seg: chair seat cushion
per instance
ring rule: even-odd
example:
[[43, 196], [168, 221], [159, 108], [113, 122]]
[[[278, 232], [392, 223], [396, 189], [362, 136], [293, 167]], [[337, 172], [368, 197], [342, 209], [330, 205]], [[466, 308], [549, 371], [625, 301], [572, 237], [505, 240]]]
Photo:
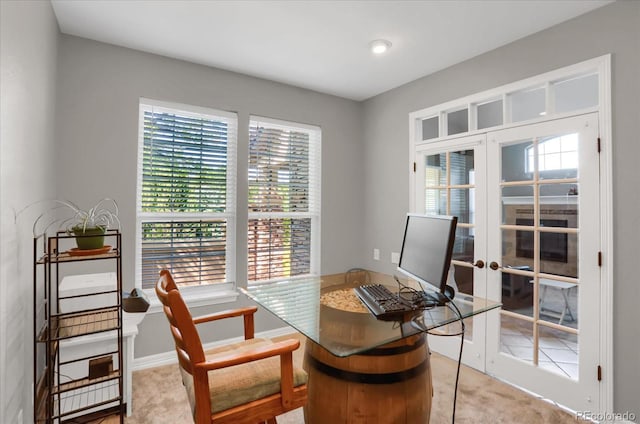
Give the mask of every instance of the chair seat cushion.
[[[208, 372], [211, 403], [211, 412], [215, 413], [265, 397], [280, 392], [280, 356], [264, 359]], [[229, 354], [232, 350], [235, 354], [273, 344], [272, 340], [255, 338], [212, 349], [205, 352], [208, 361]], [[192, 376], [180, 368], [191, 406], [193, 414], [195, 410], [195, 397]], [[305, 384], [307, 380], [306, 371], [294, 366], [294, 387]]]

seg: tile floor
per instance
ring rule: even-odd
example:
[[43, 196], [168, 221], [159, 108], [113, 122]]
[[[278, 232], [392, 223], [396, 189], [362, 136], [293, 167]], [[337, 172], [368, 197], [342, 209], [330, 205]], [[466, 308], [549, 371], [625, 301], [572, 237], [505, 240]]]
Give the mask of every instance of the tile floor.
[[[538, 366], [543, 369], [577, 380], [578, 376], [578, 344], [577, 335], [547, 327], [539, 326]], [[501, 342], [500, 351], [513, 356], [519, 359], [533, 363], [534, 353], [533, 324], [526, 321], [503, 316], [501, 326]], [[579, 323], [577, 311], [578, 289], [574, 288], [566, 292], [567, 305], [570, 309], [572, 317], [568, 315], [562, 321], [556, 316], [543, 312], [539, 319], [577, 329]], [[518, 292], [514, 297], [505, 299], [504, 309], [529, 317], [533, 317], [533, 301], [532, 292], [523, 294]], [[548, 290], [542, 304], [547, 310], [562, 311], [565, 306], [565, 300], [560, 290]], [[465, 340], [473, 341], [473, 319], [465, 319]], [[459, 324], [453, 324], [437, 329], [446, 335], [460, 331]]]
[[[577, 335], [549, 328], [540, 327], [538, 354], [538, 367], [578, 380], [578, 350]], [[503, 316], [501, 332], [501, 352], [508, 354], [525, 361], [533, 362], [534, 344], [532, 324], [527, 322], [509, 317]]]

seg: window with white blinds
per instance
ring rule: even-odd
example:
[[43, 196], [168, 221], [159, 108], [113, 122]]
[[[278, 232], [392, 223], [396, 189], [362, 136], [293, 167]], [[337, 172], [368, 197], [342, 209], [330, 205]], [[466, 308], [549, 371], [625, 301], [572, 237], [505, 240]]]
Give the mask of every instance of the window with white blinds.
[[320, 164], [321, 128], [251, 116], [249, 132], [248, 194], [248, 281], [252, 282], [314, 274], [318, 270], [320, 251]]
[[235, 278], [234, 264], [235, 230], [237, 116], [231, 113], [182, 105], [176, 105], [143, 99], [140, 105], [140, 111], [137, 221], [138, 225], [137, 266], [142, 289], [151, 289], [156, 285], [161, 268], [170, 269], [178, 285], [186, 286], [233, 282]]

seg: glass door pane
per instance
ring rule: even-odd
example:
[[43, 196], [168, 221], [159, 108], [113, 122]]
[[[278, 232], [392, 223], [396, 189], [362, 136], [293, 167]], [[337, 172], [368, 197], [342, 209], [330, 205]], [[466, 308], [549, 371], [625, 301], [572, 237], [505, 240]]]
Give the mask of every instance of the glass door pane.
[[[567, 135], [554, 135], [506, 143], [501, 146], [501, 202], [502, 206], [501, 245], [501, 276], [503, 311], [504, 318], [509, 324], [501, 329], [501, 337], [512, 332], [514, 327], [531, 327], [533, 337], [530, 349], [525, 355], [523, 349], [518, 349], [517, 359], [531, 360], [534, 365], [538, 365], [539, 334], [544, 323], [550, 322], [576, 329], [577, 324], [578, 230], [578, 205], [569, 194], [577, 191], [578, 150], [577, 133]], [[571, 156], [570, 160], [563, 160], [563, 153]]]
[[473, 262], [474, 251], [475, 213], [475, 175], [474, 150], [461, 150], [425, 156], [424, 165], [425, 186], [424, 197], [424, 211], [428, 214], [451, 215], [459, 217], [453, 254], [454, 260], [468, 262], [462, 266]]

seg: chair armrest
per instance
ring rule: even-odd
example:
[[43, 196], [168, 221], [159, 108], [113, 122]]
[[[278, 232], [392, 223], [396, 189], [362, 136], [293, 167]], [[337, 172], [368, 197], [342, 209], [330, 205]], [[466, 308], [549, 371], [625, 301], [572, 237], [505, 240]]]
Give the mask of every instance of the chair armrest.
[[285, 340], [271, 345], [244, 352], [241, 354], [232, 354], [223, 356], [215, 360], [195, 364], [194, 369], [194, 377], [206, 383], [208, 371], [227, 367], [251, 362], [275, 356], [280, 356], [280, 387], [281, 399], [283, 406], [290, 407], [293, 401], [293, 385], [294, 381], [293, 370], [293, 351], [299, 348], [300, 344], [299, 340]]
[[[282, 405], [287, 408], [291, 406], [293, 402], [293, 351], [300, 347], [300, 340], [285, 340], [280, 342], [267, 346], [243, 352], [242, 354], [235, 354], [226, 355], [212, 361], [201, 362], [195, 365], [193, 369], [193, 376], [197, 386], [208, 387], [208, 371], [224, 368], [256, 361], [274, 356], [280, 356], [280, 394], [282, 401]], [[207, 395], [201, 394], [201, 396], [207, 396]]]
[[224, 319], [234, 317], [244, 316], [244, 332], [245, 340], [254, 338], [254, 315], [257, 310], [257, 307], [253, 306], [252, 307], [240, 308], [231, 310], [227, 310], [194, 318], [193, 319], [194, 324], [199, 324]]
[[293, 340], [286, 340], [258, 348], [237, 353], [231, 353], [227, 355], [221, 356], [217, 359], [195, 364], [195, 368], [203, 369], [208, 371], [247, 363], [275, 356], [286, 354], [290, 354], [300, 346], [300, 341], [291, 339]]

